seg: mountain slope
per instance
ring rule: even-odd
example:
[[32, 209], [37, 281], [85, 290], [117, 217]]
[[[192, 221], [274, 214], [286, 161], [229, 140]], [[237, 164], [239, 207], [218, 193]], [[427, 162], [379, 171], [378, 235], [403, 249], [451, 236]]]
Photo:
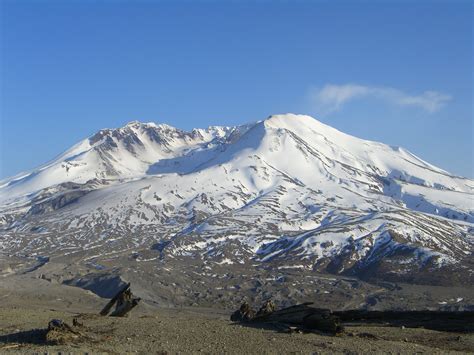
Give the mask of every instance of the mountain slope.
[[426, 283], [460, 283], [473, 280], [472, 253], [474, 249], [474, 181], [453, 175], [422, 160], [404, 149], [351, 137], [308, 116], [287, 114], [272, 116], [263, 121], [238, 127], [214, 127], [186, 132], [169, 126], [133, 122], [122, 128], [103, 130], [78, 144], [48, 164], [0, 183], [0, 252], [16, 255], [39, 255], [59, 260], [65, 259], [107, 270], [116, 270], [113, 265], [132, 263], [134, 268], [148, 274], [155, 268], [175, 264], [185, 267], [191, 260], [209, 268], [257, 265], [274, 269], [295, 268], [353, 275], [363, 278], [374, 278]]

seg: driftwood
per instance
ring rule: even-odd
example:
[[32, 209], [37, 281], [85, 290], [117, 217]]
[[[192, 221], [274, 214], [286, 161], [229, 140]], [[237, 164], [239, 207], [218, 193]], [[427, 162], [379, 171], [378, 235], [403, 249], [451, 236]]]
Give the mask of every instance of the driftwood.
[[126, 316], [128, 312], [129, 312], [138, 304], [141, 299], [133, 297], [133, 295], [130, 289], [130, 283], [128, 283], [123, 287], [122, 287], [116, 295], [109, 301], [105, 307], [101, 310], [100, 315], [104, 316], [109, 314], [112, 307], [116, 304], [116, 308], [109, 316], [114, 316], [121, 317]]
[[336, 311], [311, 307], [312, 303], [305, 303], [282, 309], [276, 310], [272, 301], [266, 301], [259, 311], [255, 313], [248, 303], [244, 303], [237, 311], [232, 314], [231, 320], [251, 324], [261, 324], [270, 323], [291, 330], [313, 331], [314, 330], [334, 334], [338, 334], [344, 331], [344, 325], [376, 325], [403, 326], [409, 328], [423, 327], [429, 329], [444, 331], [453, 331], [470, 332], [474, 331], [474, 312], [422, 311], [374, 311], [358, 310]]

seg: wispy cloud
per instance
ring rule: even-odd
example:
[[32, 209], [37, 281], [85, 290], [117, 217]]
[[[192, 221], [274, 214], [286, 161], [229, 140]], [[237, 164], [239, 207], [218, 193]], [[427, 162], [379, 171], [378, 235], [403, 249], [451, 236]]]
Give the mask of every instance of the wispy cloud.
[[411, 106], [420, 108], [429, 113], [434, 113], [441, 109], [447, 102], [451, 100], [451, 96], [449, 95], [434, 91], [426, 91], [417, 95], [411, 95], [397, 89], [389, 87], [377, 87], [354, 84], [347, 84], [339, 85], [329, 84], [319, 88], [314, 88], [309, 91], [309, 99], [312, 106], [321, 113], [330, 113], [339, 110], [347, 103], [354, 100], [364, 98], [375, 98], [393, 104], [400, 106]]

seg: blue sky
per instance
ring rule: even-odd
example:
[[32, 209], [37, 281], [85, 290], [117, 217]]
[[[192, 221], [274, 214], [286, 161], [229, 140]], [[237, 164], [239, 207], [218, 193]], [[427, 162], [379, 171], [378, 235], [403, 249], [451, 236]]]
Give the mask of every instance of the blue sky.
[[1, 76], [0, 177], [6, 177], [42, 164], [82, 139], [105, 127], [118, 127], [132, 120], [163, 122], [185, 129], [218, 124], [233, 125], [262, 119], [271, 114], [290, 112], [309, 114], [349, 134], [407, 148], [422, 158], [453, 173], [473, 177], [473, 8], [469, 1], [376, 2], [372, 1], [331, 2], [209, 1], [22, 1], [2, 0], [1, 7]]

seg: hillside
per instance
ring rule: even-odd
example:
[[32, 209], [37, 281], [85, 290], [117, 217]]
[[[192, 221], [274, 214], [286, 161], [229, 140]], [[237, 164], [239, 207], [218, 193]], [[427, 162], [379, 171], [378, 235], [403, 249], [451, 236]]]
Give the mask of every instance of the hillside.
[[211, 127], [188, 132], [163, 124], [132, 122], [121, 128], [101, 130], [43, 166], [0, 182], [0, 256], [10, 262], [12, 273], [27, 265], [41, 268], [43, 277], [84, 287], [92, 287], [105, 277], [135, 278], [145, 294], [160, 301], [205, 303], [218, 297], [218, 291], [195, 291], [196, 288], [238, 290], [237, 286], [263, 298], [268, 290], [282, 289], [287, 271], [294, 270], [299, 276], [293, 282], [304, 291], [288, 297], [303, 298], [316, 284], [308, 281], [313, 273], [329, 273], [372, 282], [385, 281], [437, 285], [474, 284], [472, 253], [474, 249], [474, 181], [453, 175], [426, 162], [404, 149], [349, 136], [308, 116], [287, 114], [272, 116], [262, 121], [237, 127]]

